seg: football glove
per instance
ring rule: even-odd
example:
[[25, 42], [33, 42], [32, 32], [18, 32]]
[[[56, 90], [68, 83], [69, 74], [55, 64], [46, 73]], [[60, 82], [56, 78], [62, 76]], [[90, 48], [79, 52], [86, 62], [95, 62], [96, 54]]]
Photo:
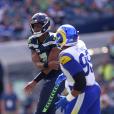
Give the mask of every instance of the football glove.
[[65, 96], [58, 95], [59, 99], [55, 104], [56, 108], [56, 109], [61, 108], [61, 112], [63, 112], [63, 111], [66, 107], [69, 102], [66, 98]]

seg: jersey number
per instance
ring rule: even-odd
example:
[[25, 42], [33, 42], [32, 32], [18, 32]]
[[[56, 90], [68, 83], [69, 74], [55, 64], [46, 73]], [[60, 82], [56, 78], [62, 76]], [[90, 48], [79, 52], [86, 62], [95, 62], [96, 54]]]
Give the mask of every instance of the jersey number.
[[93, 72], [92, 64], [91, 63], [91, 59], [89, 55], [87, 50], [86, 49], [85, 54], [83, 53], [80, 54], [79, 59], [80, 63], [82, 66], [85, 72], [85, 74], [87, 77], [89, 73], [92, 72]]

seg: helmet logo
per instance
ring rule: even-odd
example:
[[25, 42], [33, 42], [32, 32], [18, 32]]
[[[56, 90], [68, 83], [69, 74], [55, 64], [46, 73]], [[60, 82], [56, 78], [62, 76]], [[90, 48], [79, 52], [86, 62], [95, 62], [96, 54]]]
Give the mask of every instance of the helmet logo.
[[78, 32], [72, 25], [66, 24], [61, 26], [60, 26], [57, 31], [56, 36], [58, 38], [57, 42], [58, 46], [62, 47], [65, 46], [74, 46], [76, 43], [78, 39]]
[[57, 38], [58, 38], [58, 42], [57, 42], [59, 45], [61, 47], [65, 45], [67, 40], [65, 32], [61, 29], [59, 29], [56, 34]]

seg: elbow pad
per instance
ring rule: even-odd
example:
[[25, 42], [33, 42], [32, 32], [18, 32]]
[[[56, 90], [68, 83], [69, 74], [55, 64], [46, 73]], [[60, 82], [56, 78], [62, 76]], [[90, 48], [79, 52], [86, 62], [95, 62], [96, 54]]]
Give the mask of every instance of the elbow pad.
[[73, 89], [78, 91], [83, 92], [86, 86], [86, 79], [84, 73], [85, 72], [80, 72], [75, 75], [77, 76], [74, 76], [75, 83], [73, 87]]

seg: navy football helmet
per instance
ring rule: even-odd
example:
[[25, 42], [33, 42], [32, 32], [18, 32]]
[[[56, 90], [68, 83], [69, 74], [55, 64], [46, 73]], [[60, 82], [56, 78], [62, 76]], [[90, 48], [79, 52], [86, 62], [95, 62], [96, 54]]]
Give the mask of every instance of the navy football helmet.
[[78, 39], [78, 33], [79, 31], [75, 30], [77, 29], [72, 26], [73, 25], [66, 24], [65, 24], [61, 26], [57, 29], [56, 35], [57, 41], [56, 39], [56, 44], [61, 48], [64, 46], [71, 46], [75, 45]]
[[[31, 20], [30, 23], [31, 29], [34, 35], [37, 35], [35, 36], [39, 37], [45, 33], [49, 28], [50, 24], [50, 18], [44, 13], [37, 13], [33, 15]], [[40, 31], [35, 31], [34, 27], [36, 24], [40, 24]]]

